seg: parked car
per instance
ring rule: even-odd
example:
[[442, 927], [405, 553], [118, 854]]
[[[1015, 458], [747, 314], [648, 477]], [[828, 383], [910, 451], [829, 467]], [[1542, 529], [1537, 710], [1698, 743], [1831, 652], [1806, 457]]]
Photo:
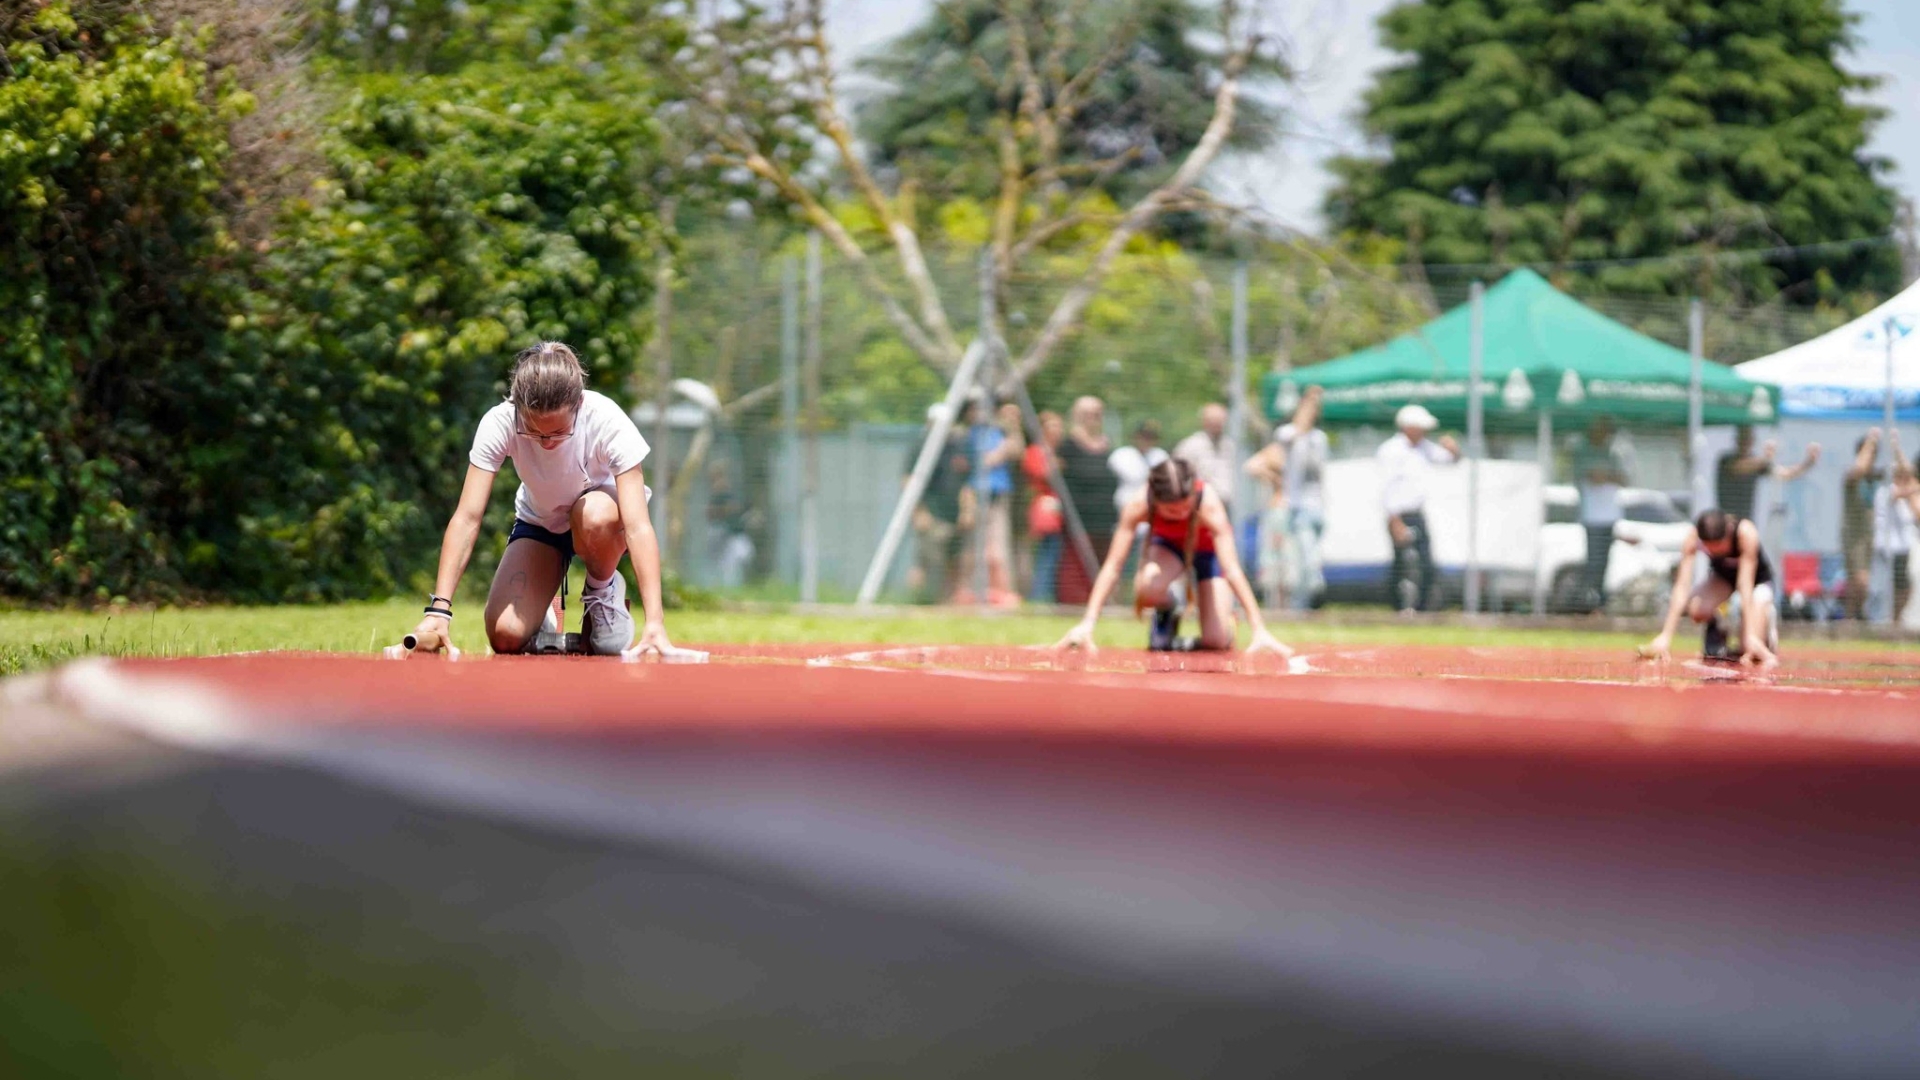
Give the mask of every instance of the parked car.
[[[1653, 489], [1623, 488], [1620, 492], [1622, 519], [1617, 522], [1605, 580], [1611, 608], [1635, 614], [1657, 609], [1667, 595], [1690, 523], [1668, 494]], [[1543, 489], [1547, 512], [1541, 535], [1541, 556], [1536, 587], [1544, 589], [1549, 611], [1561, 612], [1590, 610], [1590, 598], [1582, 595], [1587, 553], [1587, 534], [1579, 519], [1579, 495], [1573, 485], [1548, 485]]]

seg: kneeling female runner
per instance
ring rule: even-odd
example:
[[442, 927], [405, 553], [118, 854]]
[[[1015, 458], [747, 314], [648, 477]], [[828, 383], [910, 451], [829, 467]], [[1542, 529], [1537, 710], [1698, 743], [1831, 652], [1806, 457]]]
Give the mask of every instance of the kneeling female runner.
[[1172, 650], [1187, 593], [1196, 603], [1201, 635], [1189, 647], [1207, 650], [1231, 650], [1235, 643], [1234, 598], [1246, 613], [1253, 631], [1247, 653], [1271, 652], [1290, 657], [1293, 651], [1268, 632], [1237, 554], [1230, 519], [1220, 496], [1194, 477], [1191, 467], [1181, 459], [1168, 459], [1150, 471], [1146, 491], [1124, 507], [1112, 543], [1092, 589], [1084, 618], [1059, 642], [1058, 647], [1094, 650], [1092, 635], [1103, 606], [1117, 584], [1139, 525], [1149, 525], [1147, 545], [1135, 582], [1135, 607], [1154, 610], [1149, 649]]

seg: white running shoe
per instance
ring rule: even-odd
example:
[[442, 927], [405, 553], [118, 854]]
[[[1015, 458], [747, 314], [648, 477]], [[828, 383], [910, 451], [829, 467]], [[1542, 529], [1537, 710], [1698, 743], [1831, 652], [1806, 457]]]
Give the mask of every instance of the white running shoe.
[[600, 589], [583, 588], [581, 595], [583, 603], [583, 618], [582, 635], [588, 652], [595, 655], [619, 655], [631, 643], [635, 633], [635, 625], [626, 603], [626, 591], [623, 577], [616, 572], [609, 583]]

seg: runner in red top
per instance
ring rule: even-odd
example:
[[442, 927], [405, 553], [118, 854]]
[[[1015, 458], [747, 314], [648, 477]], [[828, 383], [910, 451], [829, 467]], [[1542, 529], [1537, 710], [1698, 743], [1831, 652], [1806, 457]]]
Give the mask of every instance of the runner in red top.
[[1194, 478], [1190, 465], [1182, 459], [1170, 459], [1155, 466], [1149, 474], [1146, 492], [1132, 500], [1122, 511], [1114, 539], [1092, 589], [1084, 618], [1057, 645], [1094, 651], [1092, 635], [1104, 603], [1114, 590], [1140, 524], [1149, 525], [1146, 547], [1135, 582], [1135, 607], [1155, 610], [1148, 648], [1161, 651], [1176, 648], [1176, 632], [1188, 597], [1194, 598], [1201, 635], [1185, 647], [1228, 651], [1236, 645], [1233, 601], [1237, 598], [1254, 631], [1247, 651], [1291, 655], [1291, 650], [1269, 634], [1239, 560], [1227, 510], [1219, 495]]

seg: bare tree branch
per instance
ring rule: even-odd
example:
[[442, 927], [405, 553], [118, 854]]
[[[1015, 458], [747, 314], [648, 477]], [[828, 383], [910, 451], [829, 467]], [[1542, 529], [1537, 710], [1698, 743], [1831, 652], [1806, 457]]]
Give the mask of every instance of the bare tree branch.
[[800, 14], [810, 39], [805, 43], [815, 62], [811, 76], [816, 124], [835, 146], [841, 163], [851, 181], [892, 241], [911, 292], [919, 306], [918, 317], [927, 337], [935, 343], [940, 366], [949, 373], [957, 367], [963, 350], [953, 332], [914, 229], [898, 215], [871, 175], [838, 101], [824, 18], [823, 0], [800, 0]]
[[1236, 34], [1240, 5], [1228, 0], [1221, 5], [1223, 31], [1230, 48], [1214, 98], [1214, 113], [1204, 133], [1174, 174], [1161, 186], [1137, 201], [1109, 236], [1079, 280], [1063, 295], [1041, 330], [1012, 369], [1008, 382], [1029, 380], [1076, 327], [1085, 310], [1127, 245], [1177, 199], [1185, 195], [1220, 152], [1232, 130], [1242, 76], [1260, 37], [1249, 27]]

